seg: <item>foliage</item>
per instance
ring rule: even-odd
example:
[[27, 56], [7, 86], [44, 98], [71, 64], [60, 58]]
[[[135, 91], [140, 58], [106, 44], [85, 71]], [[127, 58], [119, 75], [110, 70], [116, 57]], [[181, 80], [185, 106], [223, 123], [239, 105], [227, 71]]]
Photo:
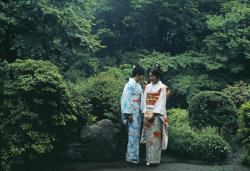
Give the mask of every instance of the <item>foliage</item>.
[[[24, 161], [29, 160], [36, 159], [53, 151], [58, 143], [66, 137], [70, 135], [72, 130], [70, 127], [79, 119], [83, 119], [87, 111], [80, 110], [76, 100], [71, 100], [73, 99], [71, 94], [58, 71], [57, 67], [47, 61], [38, 60], [36, 61], [30, 59], [28, 60], [18, 60], [12, 64], [8, 64], [2, 71], [4, 75], [4, 84], [0, 91], [1, 100], [0, 103], [0, 149], [1, 167], [5, 170], [10, 170], [15, 165], [21, 165]], [[86, 123], [87, 119], [80, 121]]]
[[131, 25], [134, 30], [138, 30], [134, 34], [139, 37], [141, 36], [140, 41], [144, 47], [156, 50], [162, 52], [169, 52], [172, 54], [177, 54], [182, 53], [189, 49], [194, 49], [198, 47], [199, 38], [202, 36], [202, 29], [199, 29], [204, 27], [204, 23], [202, 21], [203, 17], [199, 10], [198, 11], [199, 2], [191, 0], [176, 1], [172, 0], [168, 1], [156, 0], [141, 0], [137, 1], [133, 0], [132, 3], [134, 10], [125, 20], [127, 25]]
[[[138, 63], [147, 69], [156, 63], [161, 64], [163, 71], [162, 82], [169, 86], [173, 93], [167, 105], [173, 107], [187, 108], [189, 104], [197, 112], [189, 111], [190, 119], [186, 110], [178, 109], [170, 109], [168, 114], [170, 122], [169, 128], [173, 144], [169, 144], [172, 149], [193, 156], [196, 150], [200, 158], [211, 161], [217, 161], [226, 157], [229, 149], [223, 139], [214, 132], [214, 128], [207, 128], [202, 132], [190, 127], [188, 122], [199, 127], [205, 127], [209, 125], [219, 127], [220, 135], [232, 136], [237, 128], [235, 109], [230, 96], [237, 107], [249, 100], [250, 47], [249, 32], [250, 15], [249, 4], [247, 0], [228, 1], [224, 0], [118, 0], [64, 0], [60, 1], [38, 0], [33, 1], [29, 0], [5, 0], [0, 2], [0, 116], [0, 157], [14, 155], [11, 159], [5, 158], [0, 160], [5, 167], [11, 166], [15, 162], [20, 163], [27, 158], [35, 158], [52, 150], [55, 146], [55, 142], [60, 140], [62, 136], [60, 130], [70, 127], [74, 130], [79, 129], [81, 125], [93, 122], [97, 119], [109, 118], [120, 127], [121, 122], [120, 111], [120, 97], [127, 78], [130, 77], [132, 65]], [[230, 97], [222, 94], [212, 95], [194, 103], [192, 98], [199, 93], [208, 90], [217, 91], [221, 90]], [[60, 72], [71, 88], [69, 91], [55, 67], [52, 63], [59, 67]], [[24, 134], [34, 130], [42, 135], [31, 140], [31, 135]], [[30, 146], [37, 143], [41, 142], [42, 152]], [[49, 126], [40, 130], [37, 125], [50, 122]], [[24, 123], [33, 127], [16, 129], [16, 127]], [[38, 62], [30, 60], [13, 62], [17, 59], [34, 59]], [[203, 143], [212, 144], [206, 149]], [[248, 161], [246, 152], [244, 161]], [[51, 62], [39, 61], [41, 59]], [[7, 144], [6, 149], [1, 148]], [[11, 135], [8, 140], [7, 134]]]
[[194, 141], [198, 135], [193, 131], [189, 125], [183, 125], [179, 124], [179, 126], [173, 125], [171, 125], [171, 122], [169, 122], [168, 133], [169, 138], [168, 147], [171, 152], [177, 153], [180, 155], [186, 156], [184, 155], [194, 156], [194, 152], [195, 145]]
[[229, 138], [233, 135], [235, 135], [238, 125], [237, 121], [238, 117], [236, 110], [235, 104], [233, 102], [228, 96], [223, 93], [215, 91], [203, 91], [196, 95], [192, 100], [188, 109], [189, 110], [189, 114], [190, 120], [192, 125], [198, 128], [202, 128], [207, 126], [218, 127], [219, 129], [220, 134], [227, 138]]
[[72, 88], [70, 88], [70, 91], [72, 95], [71, 97], [74, 104], [75, 104], [75, 108], [77, 112], [73, 114], [77, 117], [77, 122], [70, 122], [74, 125], [70, 125], [66, 127], [70, 127], [72, 131], [75, 129], [78, 137], [83, 126], [91, 124], [95, 122], [96, 121], [96, 117], [92, 115], [91, 114], [92, 109], [92, 105], [90, 102], [90, 100], [85, 97], [76, 90]]
[[238, 132], [239, 131], [242, 135], [243, 141], [242, 141], [244, 152], [244, 153], [242, 157], [242, 163], [248, 165], [250, 165], [250, 102], [246, 102], [248, 103], [243, 104], [239, 111], [240, 125]]
[[208, 15], [207, 26], [212, 32], [212, 34], [206, 37], [204, 41], [206, 45], [204, 48], [209, 57], [214, 63], [215, 66], [217, 66], [217, 70], [224, 72], [233, 76], [236, 76], [240, 78], [246, 78], [249, 72], [250, 64], [249, 66], [250, 56], [250, 42], [249, 38], [250, 32], [249, 26], [250, 20], [250, 12], [248, 4], [243, 4], [236, 1], [231, 1], [224, 4], [221, 10], [222, 14], [220, 15]]
[[249, 27], [249, 2], [245, 0], [232, 1], [220, 0], [183, 0], [179, 1], [171, 0], [166, 2], [161, 0], [93, 0], [92, 4], [90, 0], [82, 1], [50, 1], [46, 0], [28, 1], [11, 1], [0, 1], [0, 8], [2, 12], [0, 16], [0, 22], [3, 27], [0, 30], [0, 57], [10, 62], [18, 58], [47, 59], [59, 66], [66, 79], [75, 83], [78, 79], [82, 80], [105, 70], [105, 66], [116, 67], [126, 64], [131, 65], [138, 62], [146, 68], [158, 62], [164, 68], [163, 81], [173, 90], [173, 95], [168, 104], [172, 107], [179, 107], [186, 108], [194, 95], [204, 90], [222, 90], [228, 84], [242, 80], [249, 84]]
[[168, 147], [170, 151], [177, 153], [181, 155], [190, 156], [194, 158], [198, 158], [208, 162], [217, 162], [222, 161], [227, 159], [231, 151], [231, 147], [218, 133], [217, 128], [207, 127], [204, 128], [199, 131], [195, 129], [191, 128], [191, 127], [187, 121], [188, 119], [188, 111], [180, 109], [171, 109], [169, 113], [168, 119], [169, 123], [168, 129], [169, 135], [169, 143]]
[[196, 145], [195, 150], [197, 153], [198, 157], [199, 157], [206, 161], [210, 162], [214, 162], [223, 160], [227, 159], [230, 152], [231, 152], [231, 148], [229, 144], [220, 136], [215, 128], [209, 127], [205, 127], [207, 128], [202, 129], [197, 138], [196, 143], [197, 141], [197, 147]]
[[85, 78], [87, 78], [93, 75], [98, 73], [102, 70], [103, 66], [101, 63], [100, 59], [99, 59], [94, 56], [92, 57], [91, 55], [87, 54], [83, 56], [85, 57], [84, 58], [76, 60], [72, 66], [65, 72], [62, 73], [64, 77], [64, 79], [70, 81], [74, 83]]
[[[5, 71], [8, 63], [5, 61], [1, 61], [0, 59], [0, 92], [4, 84], [4, 80], [5, 74], [4, 69]], [[3, 99], [0, 95], [0, 101]], [[0, 94], [1, 96], [1, 92]]]
[[[132, 1], [130, 0], [118, 2], [113, 0], [99, 0], [97, 6], [92, 12], [95, 17], [96, 26], [94, 28], [97, 34], [107, 48], [96, 55], [103, 58], [114, 66], [116, 64], [131, 64], [139, 60], [139, 63], [146, 68], [156, 63], [160, 63], [164, 70], [163, 77], [164, 83], [169, 85], [173, 92], [173, 96], [169, 102], [171, 107], [187, 107], [193, 96], [203, 90], [222, 90], [228, 84], [242, 80], [249, 83], [249, 61], [248, 57], [249, 49], [249, 10], [247, 7], [247, 1], [229, 2], [222, 0], [200, 0], [196, 1], [190, 0], [176, 1], [148, 0]], [[123, 7], [121, 12], [121, 6]]]
[[238, 110], [242, 104], [248, 101], [250, 101], [250, 85], [241, 81], [239, 82], [235, 82], [234, 85], [229, 85], [224, 89], [221, 91], [226, 94], [232, 99], [235, 104]]
[[[82, 85], [78, 91], [80, 92], [91, 101], [89, 102], [91, 103], [93, 108], [92, 113], [93, 115], [98, 117], [98, 120], [106, 118], [108, 118], [115, 122], [117, 124], [121, 126], [120, 101], [121, 95], [124, 87], [126, 83], [126, 79], [124, 77], [122, 70], [118, 68], [108, 68], [108, 70], [104, 72], [102, 72], [94, 76], [83, 82], [84, 83], [78, 82]], [[76, 85], [78, 84], [77, 82]]]
[[187, 0], [177, 1], [171, 0], [166, 2], [161, 0], [122, 0], [118, 1], [112, 0], [95, 0], [97, 5], [92, 8], [92, 13], [95, 18], [94, 22], [96, 23], [94, 30], [97, 36], [107, 48], [102, 50], [101, 56], [108, 55], [112, 55], [116, 50], [129, 51], [139, 49], [155, 50], [162, 52], [169, 52], [172, 54], [179, 54], [191, 50], [200, 50], [204, 44], [202, 41], [210, 32], [206, 26], [206, 16], [209, 14], [220, 14], [220, 10], [221, 4], [226, 0]]
[[133, 65], [137, 63], [138, 63], [139, 59], [143, 59], [144, 58], [148, 55], [152, 53], [151, 52], [145, 49], [136, 49], [138, 50], [130, 51], [117, 51], [116, 54], [117, 58], [122, 60], [120, 62], [121, 65], [125, 64], [129, 64]]
[[89, 0], [83, 1], [67, 0], [60, 1], [38, 0], [34, 1], [28, 0], [21, 0], [17, 1], [13, 0], [7, 1], [0, 1], [0, 21], [1, 25], [0, 32], [0, 50], [1, 48], [0, 57], [12, 63], [16, 59], [38, 59], [49, 60], [57, 66], [70, 66], [73, 64], [74, 60], [86, 57], [85, 54], [89, 51], [95, 51], [101, 47], [99, 41], [97, 41], [91, 33], [91, 28], [92, 24], [91, 21], [92, 17], [89, 12], [89, 7], [91, 4]]
[[168, 121], [169, 121], [171, 125], [190, 125], [189, 117], [188, 115], [188, 111], [184, 109], [176, 108], [178, 109], [173, 108], [168, 110], [167, 109], [167, 113]]
[[131, 41], [130, 33], [129, 35], [130, 30], [127, 30], [124, 26], [123, 19], [130, 13], [131, 9], [131, 5], [130, 0], [95, 0], [93, 1], [97, 4], [94, 6], [92, 6], [91, 10], [91, 14], [96, 18], [92, 21], [96, 24], [93, 28], [93, 32], [95, 33], [96, 38], [101, 39], [102, 43], [106, 48], [100, 50], [97, 54], [99, 57], [103, 58], [106, 56], [114, 57], [116, 51], [125, 50], [129, 50], [125, 48], [128, 46], [131, 47], [133, 42], [134, 41]]
[[162, 77], [162, 81], [169, 86], [173, 93], [172, 99], [171, 100], [175, 105], [172, 104], [172, 107], [179, 103], [180, 103], [182, 108], [188, 107], [186, 106], [191, 100], [193, 96], [200, 92], [204, 90], [217, 90], [222, 89], [225, 84], [230, 80], [227, 76], [224, 77], [218, 73], [215, 75], [212, 70], [213, 70], [213, 65], [211, 65], [212, 61], [207, 60], [207, 55], [203, 54], [192, 51], [180, 55], [172, 56], [166, 53], [152, 52], [151, 54], [144, 57], [139, 60], [139, 64], [146, 68], [150, 67], [153, 64], [158, 63], [161, 65], [163, 72]]

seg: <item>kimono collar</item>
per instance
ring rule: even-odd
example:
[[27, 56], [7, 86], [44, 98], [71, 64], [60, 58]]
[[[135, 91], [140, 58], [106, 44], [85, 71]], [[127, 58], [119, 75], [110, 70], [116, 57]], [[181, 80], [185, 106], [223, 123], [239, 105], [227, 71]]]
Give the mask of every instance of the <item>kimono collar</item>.
[[135, 78], [129, 78], [129, 82], [133, 83], [134, 84], [138, 83], [133, 79]]
[[158, 81], [158, 82], [154, 84], [152, 83], [153, 86], [160, 84], [161, 84], [161, 81]]

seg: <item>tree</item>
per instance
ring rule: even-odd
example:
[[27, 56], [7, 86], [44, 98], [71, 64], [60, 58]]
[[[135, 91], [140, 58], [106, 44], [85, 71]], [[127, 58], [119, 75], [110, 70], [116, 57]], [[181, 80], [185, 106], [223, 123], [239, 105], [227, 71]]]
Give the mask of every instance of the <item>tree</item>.
[[201, 22], [202, 16], [198, 9], [199, 4], [197, 1], [189, 0], [174, 1], [174, 0], [167, 1], [159, 0], [142, 0], [138, 1], [133, 1], [134, 8], [142, 15], [139, 20], [143, 18], [141, 27], [147, 27], [144, 29], [138, 29], [146, 32], [141, 34], [146, 35], [144, 41], [147, 48], [152, 48], [155, 50], [162, 52], [169, 52], [172, 54], [177, 54], [182, 53], [189, 49], [195, 49], [196, 42], [199, 38], [200, 35], [203, 28], [203, 23]]
[[163, 83], [169, 86], [173, 93], [172, 97], [168, 103], [171, 106], [180, 107], [187, 107], [193, 96], [201, 91], [206, 90], [219, 90], [225, 87], [227, 83], [227, 79], [230, 79], [223, 73], [218, 73], [214, 74], [213, 68], [212, 61], [210, 61], [206, 54], [199, 53], [197, 52], [191, 51], [179, 55], [173, 56], [167, 53], [154, 52], [149, 55], [147, 55], [139, 60], [139, 64], [140, 64], [146, 68], [148, 68], [152, 65], [159, 63], [163, 71], [162, 75], [162, 79]]
[[236, 1], [233, 1], [223, 4], [222, 13], [221, 15], [209, 15], [208, 17], [207, 24], [212, 33], [204, 40], [206, 46], [204, 46], [204, 52], [207, 53], [214, 66], [215, 66], [214, 70], [218, 70], [216, 71], [226, 73], [232, 78], [237, 81], [241, 80], [245, 80], [249, 77], [250, 67], [250, 30], [249, 26], [250, 22], [250, 16], [249, 7], [245, 4], [240, 3]]
[[102, 40], [102, 45], [106, 46], [107, 47], [101, 50], [102, 51], [97, 52], [97, 55], [102, 58], [104, 58], [106, 54], [107, 55], [113, 57], [115, 51], [120, 50], [127, 50], [128, 47], [131, 47], [131, 42], [128, 42], [131, 38], [130, 34], [125, 25], [123, 21], [125, 17], [127, 17], [131, 11], [132, 10], [131, 5], [131, 0], [95, 0], [96, 4], [97, 5], [92, 7], [92, 13], [95, 18], [94, 22], [95, 26], [93, 27], [93, 31], [96, 35], [98, 39]]
[[89, 12], [90, 0], [83, 1], [79, 0], [65, 0], [61, 1], [53, 0], [54, 1], [46, 0], [22, 0], [18, 1], [12, 0], [7, 1], [0, 1], [0, 22], [1, 26], [0, 31], [0, 55], [1, 59], [5, 59], [9, 62], [13, 62], [17, 59], [38, 59], [49, 60], [58, 66], [62, 67], [62, 69], [67, 69], [71, 66], [75, 59], [84, 58], [89, 51], [95, 51], [101, 47], [99, 41], [97, 41], [91, 33], [92, 17]]

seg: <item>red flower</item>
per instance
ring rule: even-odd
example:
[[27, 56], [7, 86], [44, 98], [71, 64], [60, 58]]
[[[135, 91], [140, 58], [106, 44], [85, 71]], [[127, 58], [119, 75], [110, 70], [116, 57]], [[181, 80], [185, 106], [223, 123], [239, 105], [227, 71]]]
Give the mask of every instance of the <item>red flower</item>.
[[156, 131], [153, 133], [154, 137], [159, 138], [160, 138], [160, 132], [158, 131]]
[[152, 141], [148, 141], [148, 145], [151, 146], [153, 145]]
[[167, 116], [164, 120], [165, 123], [169, 122], [168, 121]]
[[160, 95], [162, 89], [160, 87], [159, 92]]

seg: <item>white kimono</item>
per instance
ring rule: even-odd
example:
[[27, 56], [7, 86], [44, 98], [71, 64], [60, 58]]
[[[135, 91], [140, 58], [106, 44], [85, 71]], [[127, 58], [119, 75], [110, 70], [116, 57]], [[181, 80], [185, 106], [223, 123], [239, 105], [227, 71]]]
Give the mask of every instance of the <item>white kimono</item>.
[[153, 113], [155, 114], [152, 121], [148, 121], [148, 120], [144, 118], [144, 124], [142, 132], [141, 141], [141, 143], [146, 143], [146, 161], [149, 163], [160, 163], [161, 155], [161, 151], [166, 149], [167, 148], [168, 140], [168, 134], [167, 130], [168, 122], [167, 124], [166, 104], [166, 100], [167, 96], [166, 87], [161, 81], [158, 81], [157, 83], [153, 85], [152, 83], [148, 84], [144, 92], [143, 104], [143, 108], [142, 113], [146, 113], [149, 114]]

